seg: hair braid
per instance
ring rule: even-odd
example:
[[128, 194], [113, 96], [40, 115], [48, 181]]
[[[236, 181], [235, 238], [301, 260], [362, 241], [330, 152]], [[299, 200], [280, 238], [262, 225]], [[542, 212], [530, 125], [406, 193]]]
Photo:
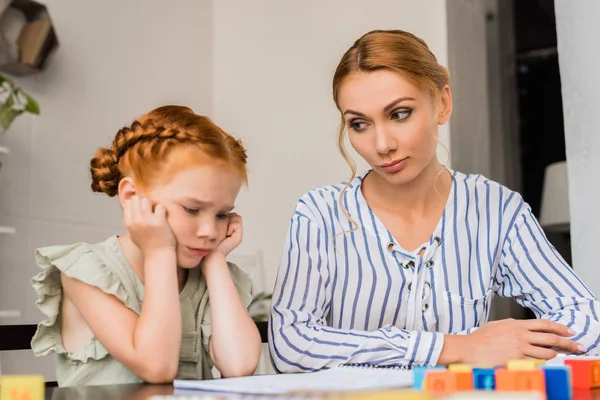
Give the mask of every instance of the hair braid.
[[196, 115], [188, 107], [165, 106], [148, 113], [128, 126], [119, 130], [109, 148], [99, 148], [90, 163], [92, 178], [92, 191], [103, 192], [112, 197], [117, 194], [119, 181], [125, 176], [132, 175], [141, 180], [149, 173], [157, 173], [173, 148], [184, 146], [194, 147], [213, 158], [228, 161], [238, 169], [246, 181], [246, 153], [240, 141], [223, 131], [207, 117]]

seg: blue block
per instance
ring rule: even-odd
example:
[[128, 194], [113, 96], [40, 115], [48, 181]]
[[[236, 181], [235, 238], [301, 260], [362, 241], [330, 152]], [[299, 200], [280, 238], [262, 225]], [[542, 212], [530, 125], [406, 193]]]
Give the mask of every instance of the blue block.
[[474, 368], [472, 372], [473, 372], [473, 379], [474, 389], [491, 391], [495, 391], [495, 368]]
[[413, 382], [412, 389], [417, 390], [423, 390], [423, 385], [426, 371], [436, 369], [447, 369], [443, 366], [418, 366], [412, 368], [413, 374]]
[[570, 400], [572, 397], [572, 389], [571, 366], [544, 365], [540, 367], [544, 372], [545, 376], [547, 400]]

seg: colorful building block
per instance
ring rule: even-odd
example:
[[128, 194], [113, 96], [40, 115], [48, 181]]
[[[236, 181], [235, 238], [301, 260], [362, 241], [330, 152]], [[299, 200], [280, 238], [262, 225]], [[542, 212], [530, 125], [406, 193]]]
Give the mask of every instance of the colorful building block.
[[463, 371], [456, 372], [452, 371], [451, 373], [455, 376], [456, 383], [456, 387], [458, 391], [470, 391], [474, 389], [473, 375], [472, 372], [461, 372]]
[[417, 390], [423, 390], [423, 385], [426, 371], [434, 369], [441, 370], [445, 370], [446, 368], [442, 366], [417, 366], [412, 369], [413, 375], [413, 382], [412, 389]]
[[542, 366], [541, 369], [545, 372], [546, 391], [548, 400], [571, 400], [573, 393], [572, 387], [571, 366]]
[[0, 382], [0, 399], [5, 400], [44, 400], [45, 382], [43, 376], [33, 375], [2, 375]]
[[587, 389], [600, 387], [600, 360], [572, 359], [566, 359], [564, 365], [571, 367], [571, 371], [573, 388], [583, 389]]
[[427, 393], [434, 394], [448, 394], [453, 393], [457, 391], [457, 387], [456, 376], [453, 372], [446, 370], [430, 370], [426, 371], [424, 383], [424, 389]]
[[[533, 392], [511, 392], [513, 393], [505, 392], [483, 391], [472, 391], [470, 392], [458, 392], [442, 398], [444, 400], [540, 400], [540, 394]], [[590, 399], [582, 399], [585, 400], [592, 400]], [[440, 400], [440, 397], [436, 398]], [[579, 398], [575, 399], [579, 400]]]
[[450, 371], [457, 372], [472, 372], [473, 368], [473, 366], [468, 364], [450, 364], [448, 367], [449, 372]]
[[473, 376], [473, 380], [474, 388], [478, 390], [484, 390], [493, 391], [495, 388], [495, 368], [474, 368], [472, 372]]
[[544, 371], [540, 369], [530, 370], [512, 370], [504, 368], [500, 368], [495, 371], [496, 391], [501, 392], [511, 392], [515, 391], [520, 392], [525, 391], [529, 392], [531, 391], [540, 393], [545, 398], [546, 390], [545, 375]]
[[516, 389], [519, 391], [534, 391], [542, 393], [546, 393], [545, 375], [544, 371], [540, 369], [535, 370], [521, 371], [513, 371], [516, 375]]
[[328, 400], [395, 400], [399, 399], [406, 400], [436, 400], [435, 396], [432, 395], [425, 392], [403, 389], [399, 389], [397, 390], [393, 390], [361, 392], [353, 392], [331, 396], [323, 397]]
[[545, 360], [525, 359], [516, 359], [514, 360], [509, 360], [507, 364], [507, 369], [512, 370], [534, 370], [541, 366], [547, 362]]
[[495, 378], [496, 388], [495, 386], [496, 391], [514, 391], [516, 386], [516, 375], [514, 371], [504, 368], [500, 368], [495, 371]]

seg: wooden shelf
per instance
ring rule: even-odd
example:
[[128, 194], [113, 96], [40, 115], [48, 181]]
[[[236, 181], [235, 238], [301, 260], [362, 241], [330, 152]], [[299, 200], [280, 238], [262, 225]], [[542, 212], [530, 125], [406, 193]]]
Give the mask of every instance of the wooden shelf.
[[9, 151], [8, 147], [2, 146], [0, 146], [0, 154], [8, 154], [9, 152]]
[[16, 229], [14, 227], [4, 226], [0, 226], [0, 234], [14, 234], [16, 233]]

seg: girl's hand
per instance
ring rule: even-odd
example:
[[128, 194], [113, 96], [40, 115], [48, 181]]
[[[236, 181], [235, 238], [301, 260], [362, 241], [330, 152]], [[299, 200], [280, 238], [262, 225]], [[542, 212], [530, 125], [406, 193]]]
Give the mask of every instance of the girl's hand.
[[243, 233], [242, 222], [242, 217], [236, 213], [229, 214], [229, 219], [227, 231], [225, 239], [218, 245], [214, 252], [218, 252], [225, 256], [226, 256], [232, 251], [239, 246], [242, 240]]
[[169, 251], [175, 251], [176, 245], [175, 237], [166, 219], [166, 210], [163, 205], [157, 204], [152, 211], [152, 206], [148, 199], [135, 196], [125, 202], [124, 209], [124, 225], [131, 239], [140, 250], [145, 259], [150, 258], [152, 254], [166, 250]]

